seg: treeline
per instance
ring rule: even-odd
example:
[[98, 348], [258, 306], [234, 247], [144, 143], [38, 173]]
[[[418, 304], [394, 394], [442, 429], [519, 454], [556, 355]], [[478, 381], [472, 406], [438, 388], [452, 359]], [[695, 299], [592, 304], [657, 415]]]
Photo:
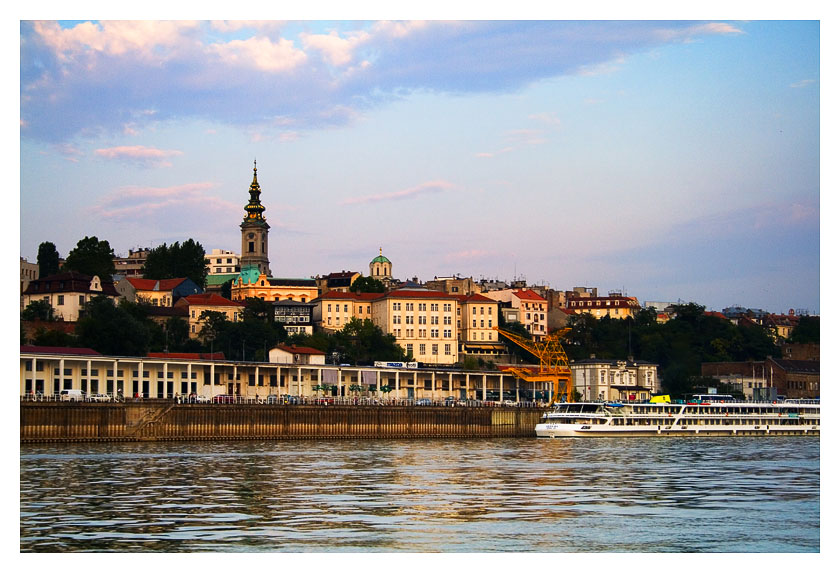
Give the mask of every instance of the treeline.
[[[626, 359], [632, 355], [633, 359], [657, 363], [664, 390], [676, 394], [689, 393], [693, 388], [706, 382], [701, 377], [701, 362], [714, 362], [765, 360], [768, 356], [780, 357], [780, 350], [769, 333], [763, 326], [748, 324], [736, 325], [720, 317], [706, 314], [703, 306], [692, 303], [676, 307], [676, 317], [664, 323], [657, 323], [655, 310], [643, 310], [635, 318], [617, 319], [606, 317], [598, 319], [588, 313], [573, 317], [565, 348], [570, 360], [581, 360], [594, 355], [599, 358]], [[799, 326], [793, 332], [791, 341], [819, 343], [819, 317], [801, 317]]]
[[[149, 251], [144, 267], [144, 278], [155, 279], [188, 278], [201, 288], [205, 288], [207, 274], [204, 247], [191, 238], [181, 243], [177, 241], [169, 245], [165, 243]], [[116, 272], [114, 261], [115, 254], [108, 241], [86, 236], [77, 242], [77, 246], [68, 253], [61, 271], [75, 271], [85, 275], [98, 276], [107, 282]], [[53, 242], [44, 242], [39, 245], [37, 261], [41, 278], [59, 273], [60, 256]]]

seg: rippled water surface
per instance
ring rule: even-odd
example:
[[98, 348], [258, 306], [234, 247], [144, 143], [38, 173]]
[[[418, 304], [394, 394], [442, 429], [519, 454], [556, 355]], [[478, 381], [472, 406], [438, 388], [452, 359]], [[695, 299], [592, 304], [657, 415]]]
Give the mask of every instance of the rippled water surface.
[[533, 439], [461, 440], [299, 441], [132, 443], [21, 446], [20, 550], [26, 552], [105, 551], [115, 552], [244, 551], [312, 552], [819, 552], [819, 440], [815, 438], [578, 439], [540, 441]]

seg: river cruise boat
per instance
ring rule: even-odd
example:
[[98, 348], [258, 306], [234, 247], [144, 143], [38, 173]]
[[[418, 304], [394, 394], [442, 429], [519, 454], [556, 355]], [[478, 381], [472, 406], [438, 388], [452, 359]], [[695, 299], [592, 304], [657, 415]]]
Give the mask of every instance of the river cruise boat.
[[540, 438], [626, 436], [737, 436], [798, 435], [820, 436], [820, 400], [788, 400], [776, 402], [738, 402], [727, 395], [696, 396], [687, 403], [630, 403], [584, 402], [561, 403], [545, 414], [536, 426], [536, 435]]

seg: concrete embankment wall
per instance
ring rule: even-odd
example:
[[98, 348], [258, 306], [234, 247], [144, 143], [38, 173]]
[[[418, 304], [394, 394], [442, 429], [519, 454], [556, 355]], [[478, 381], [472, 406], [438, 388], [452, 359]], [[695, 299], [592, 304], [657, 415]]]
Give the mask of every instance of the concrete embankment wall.
[[535, 437], [534, 429], [543, 411], [535, 408], [443, 407], [411, 406], [324, 406], [233, 404], [177, 404], [170, 402], [145, 401], [120, 403], [23, 402], [20, 411], [20, 442], [184, 440], [227, 439], [385, 438], [522, 437]]

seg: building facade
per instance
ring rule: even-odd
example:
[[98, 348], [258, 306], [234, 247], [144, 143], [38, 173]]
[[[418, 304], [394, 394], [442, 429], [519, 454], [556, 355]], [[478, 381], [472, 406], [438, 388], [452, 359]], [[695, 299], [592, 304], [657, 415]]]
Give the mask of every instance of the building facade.
[[213, 293], [203, 293], [187, 296], [179, 299], [174, 305], [179, 308], [187, 308], [189, 328], [189, 334], [191, 338], [199, 338], [202, 330], [206, 323], [206, 319], [201, 316], [206, 311], [222, 313], [229, 322], [237, 322], [241, 320], [244, 308], [244, 304], [232, 301]]
[[317, 285], [319, 296], [329, 292], [350, 292], [350, 288], [355, 280], [362, 276], [360, 272], [342, 270], [341, 272], [328, 273], [328, 275], [315, 277]]
[[69, 321], [77, 321], [85, 306], [92, 298], [99, 296], [106, 296], [115, 302], [119, 295], [112, 282], [101, 281], [99, 276], [88, 276], [74, 271], [70, 271], [30, 281], [23, 295], [24, 300], [23, 304], [24, 308], [34, 301], [38, 300], [46, 301], [53, 308], [54, 316], [60, 320]]
[[39, 275], [39, 267], [37, 263], [31, 263], [22, 257], [20, 257], [20, 309], [23, 310], [25, 308], [23, 294], [31, 281], [38, 279]]
[[162, 279], [158, 280], [133, 277], [125, 277], [116, 283], [115, 287], [122, 297], [131, 302], [138, 302], [157, 307], [172, 307], [175, 301], [182, 297], [201, 293], [202, 289], [189, 278]]
[[315, 326], [321, 329], [334, 332], [339, 331], [354, 318], [361, 320], [372, 320], [372, 301], [382, 297], [383, 293], [358, 293], [334, 291], [330, 291], [321, 295], [314, 301], [313, 318]]
[[240, 256], [232, 251], [220, 249], [213, 249], [210, 254], [205, 254], [205, 262], [208, 273], [208, 276], [213, 275], [229, 275], [241, 272]]
[[145, 263], [150, 250], [149, 248], [139, 248], [135, 250], [130, 249], [127, 257], [114, 257], [115, 274], [127, 277], [143, 277]]
[[231, 299], [242, 303], [248, 298], [258, 298], [264, 301], [271, 302], [286, 300], [292, 300], [300, 302], [309, 302], [317, 298], [318, 294], [316, 279], [296, 278], [277, 278], [269, 277], [255, 266], [248, 266], [243, 268], [231, 286]]
[[431, 365], [451, 365], [458, 362], [458, 321], [460, 314], [460, 300], [456, 296], [425, 289], [398, 289], [387, 293], [372, 301], [372, 320], [382, 331], [395, 337], [398, 344], [406, 350], [414, 360]]
[[624, 360], [600, 359], [594, 358], [570, 362], [574, 387], [581, 396], [581, 401], [648, 401], [651, 396], [660, 392], [660, 383], [658, 377], [656, 364], [631, 359]]
[[503, 316], [507, 322], [514, 322], [510, 319], [515, 317], [515, 322], [521, 322], [533, 337], [539, 339], [545, 337], [548, 333], [548, 301], [529, 288], [522, 289], [506, 289], [486, 292], [481, 295], [501, 303]]
[[272, 303], [274, 312], [274, 321], [283, 325], [288, 335], [303, 334], [309, 335], [313, 334], [313, 309], [316, 303], [307, 303], [290, 300], [280, 300]]
[[611, 318], [621, 319], [629, 317], [635, 317], [641, 309], [641, 307], [636, 297], [632, 297], [624, 296], [619, 293], [610, 293], [608, 297], [588, 296], [584, 297], [574, 296], [569, 296], [567, 292], [566, 306], [567, 310], [576, 314], [580, 314], [589, 313], [598, 318], [609, 316]]

